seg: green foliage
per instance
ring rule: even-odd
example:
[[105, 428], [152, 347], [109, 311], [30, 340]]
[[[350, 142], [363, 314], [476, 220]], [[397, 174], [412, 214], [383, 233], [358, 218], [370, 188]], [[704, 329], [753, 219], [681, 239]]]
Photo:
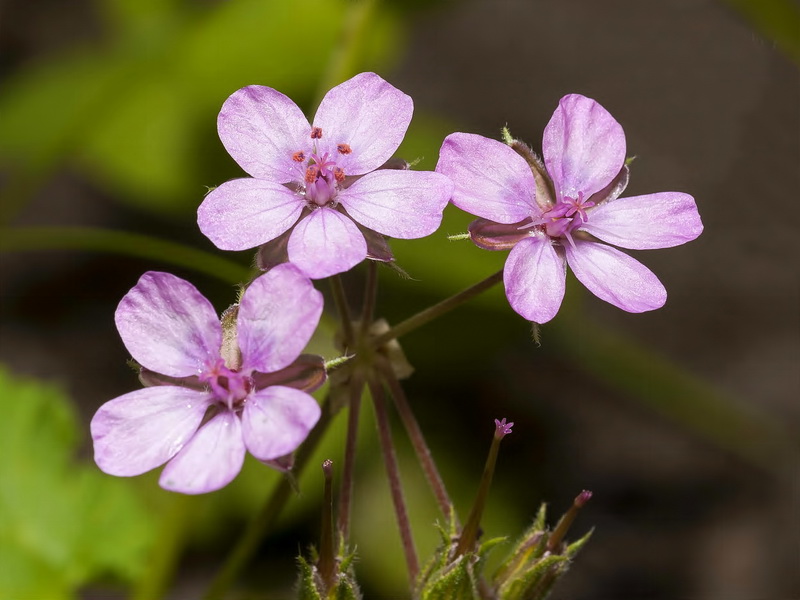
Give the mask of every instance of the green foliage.
[[[224, 156], [224, 149], [215, 141], [214, 119], [223, 101], [235, 90], [247, 84], [270, 85], [305, 105], [318, 93], [317, 82], [325, 77], [343, 80], [354, 73], [327, 73], [330, 57], [346, 39], [352, 11], [357, 4], [343, 0], [305, 0], [299, 3], [276, 0], [245, 0], [209, 4], [189, 10], [186, 3], [119, 0], [101, 4], [106, 25], [117, 33], [107, 47], [79, 48], [9, 79], [0, 95], [0, 156], [17, 169], [17, 176], [39, 177], [66, 159], [83, 169], [87, 175], [119, 197], [156, 212], [173, 212], [195, 208], [207, 189], [202, 186], [219, 184], [218, 178], [207, 179], [207, 163]], [[387, 62], [398, 42], [399, 22], [389, 11], [372, 14], [368, 26], [359, 31], [359, 53], [344, 69], [353, 71], [375, 69]]]
[[0, 598], [73, 598], [77, 587], [108, 577], [125, 582], [131, 582], [142, 575], [147, 554], [154, 541], [154, 527], [128, 481], [103, 475], [96, 467], [80, 464], [73, 457], [79, 438], [76, 417], [65, 395], [56, 387], [13, 375], [0, 366], [0, 405], [4, 414], [0, 424], [0, 562]]

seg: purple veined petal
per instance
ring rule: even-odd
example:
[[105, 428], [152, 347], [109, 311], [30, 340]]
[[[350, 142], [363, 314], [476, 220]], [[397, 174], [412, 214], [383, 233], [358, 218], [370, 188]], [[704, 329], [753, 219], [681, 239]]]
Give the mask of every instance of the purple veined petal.
[[287, 367], [300, 355], [316, 329], [322, 312], [323, 302], [322, 294], [315, 289], [307, 277], [294, 265], [284, 264], [277, 266], [251, 283], [244, 293], [239, 305], [237, 320], [237, 337], [242, 356], [242, 370], [255, 370], [268, 373]]
[[492, 251], [507, 250], [512, 248], [520, 241], [530, 236], [530, 231], [524, 227], [525, 223], [529, 223], [529, 220], [512, 224], [501, 224], [485, 219], [479, 218], [470, 223], [469, 228], [469, 235], [474, 244], [480, 248]]
[[581, 229], [608, 243], [624, 248], [633, 249], [655, 249], [677, 246], [697, 238], [704, 229], [694, 199], [688, 194], [676, 192], [663, 192], [653, 194], [617, 199], [588, 210], [588, 221], [582, 225]]
[[290, 262], [298, 267], [310, 278], [317, 279], [344, 272], [348, 270], [365, 259], [367, 251], [366, 241], [354, 222], [347, 216], [327, 207], [321, 207], [313, 211], [296, 225], [288, 243], [288, 253]]
[[355, 221], [377, 232], [394, 238], [409, 239], [424, 237], [436, 231], [441, 223], [442, 213], [452, 194], [453, 184], [447, 177], [439, 173], [402, 170], [381, 170], [367, 174], [339, 194], [339, 201]]
[[284, 386], [310, 393], [322, 386], [327, 379], [324, 359], [320, 356], [308, 354], [301, 354], [292, 364], [280, 370], [269, 373], [256, 372], [252, 374], [255, 389], [260, 390], [272, 386]]
[[283, 94], [269, 87], [250, 85], [235, 92], [224, 102], [218, 117], [218, 131], [220, 139], [228, 152], [241, 167], [251, 176], [280, 183], [298, 180], [302, 173], [299, 163], [292, 160], [293, 154], [300, 151], [307, 153], [312, 149], [311, 128], [309, 122], [294, 102]]
[[203, 425], [178, 454], [165, 466], [158, 483], [165, 489], [186, 494], [199, 494], [218, 490], [232, 481], [241, 470], [246, 452], [242, 434], [241, 420], [231, 411], [225, 410], [216, 415]]
[[151, 271], [142, 275], [138, 282], [120, 301], [115, 314], [116, 325], [124, 344], [134, 359], [147, 369], [172, 377], [183, 377], [198, 374], [209, 362], [218, 359], [222, 336], [220, 323], [213, 306], [192, 284], [171, 274]]
[[446, 137], [441, 148], [436, 171], [445, 175], [453, 181], [454, 187], [452, 203], [465, 211], [480, 217], [503, 224], [516, 223], [528, 217], [541, 214], [541, 210], [535, 202], [536, 184], [530, 168], [525, 160], [507, 145], [476, 134], [454, 133]]
[[536, 235], [521, 241], [512, 249], [505, 264], [503, 277], [507, 297], [512, 308], [527, 320], [541, 324], [549, 321], [557, 314], [563, 299], [565, 291], [566, 268], [564, 260], [557, 252], [547, 235]]
[[181, 450], [196, 432], [212, 399], [209, 393], [172, 386], [155, 386], [134, 391], [114, 399], [101, 406], [92, 419], [90, 427], [94, 446], [95, 461], [101, 470], [114, 476], [133, 476], [142, 474], [165, 463]]
[[578, 94], [564, 96], [545, 129], [543, 139], [543, 156], [549, 173], [553, 180], [558, 196], [577, 198], [580, 191], [585, 199], [602, 189], [618, 175], [625, 161], [626, 141], [622, 126], [596, 101]]
[[[330, 90], [322, 100], [314, 118], [314, 126], [322, 129], [322, 136], [317, 142], [318, 152], [327, 152], [348, 175], [358, 175], [377, 169], [391, 157], [402, 141], [412, 117], [413, 109], [413, 99], [373, 73], [361, 73]], [[345, 154], [340, 151], [340, 145], [346, 145]]]
[[275, 386], [250, 394], [242, 415], [242, 427], [243, 437], [248, 450], [258, 459], [264, 461], [275, 459], [294, 451], [306, 438], [309, 432], [319, 420], [321, 410], [314, 398], [302, 391], [287, 387]]
[[664, 305], [667, 295], [665, 288], [654, 274], [638, 261], [614, 248], [600, 243], [575, 240], [575, 248], [565, 245], [567, 262], [579, 281], [596, 296], [628, 312], [638, 313], [656, 309]]
[[283, 185], [260, 179], [244, 178], [225, 182], [210, 192], [198, 208], [198, 225], [202, 233], [207, 237], [219, 248], [225, 250], [242, 250], [252, 248], [275, 239], [292, 227], [297, 221], [306, 203], [302, 197]]

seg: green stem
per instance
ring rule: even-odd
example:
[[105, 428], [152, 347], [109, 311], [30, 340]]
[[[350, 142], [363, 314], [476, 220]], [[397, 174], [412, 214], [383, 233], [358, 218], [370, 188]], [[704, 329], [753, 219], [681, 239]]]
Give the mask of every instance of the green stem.
[[243, 266], [210, 253], [173, 242], [139, 234], [85, 227], [30, 227], [26, 228], [0, 228], [0, 252], [17, 252], [47, 250], [65, 250], [70, 249], [108, 252], [153, 260], [196, 271], [216, 277], [228, 283], [240, 283], [250, 280], [249, 270]]
[[334, 545], [333, 514], [332, 471], [333, 464], [331, 460], [324, 460], [322, 467], [324, 478], [324, 496], [322, 512], [322, 527], [319, 556], [318, 569], [327, 591], [333, 590], [335, 584], [336, 566]]
[[497, 424], [480, 483], [477, 496], [460, 537], [454, 554], [454, 558], [473, 551], [477, 541], [479, 528], [491, 485], [501, 441], [506, 434], [504, 427]]
[[[292, 484], [286, 476], [278, 484], [268, 498], [266, 503], [250, 524], [229, 555], [204, 596], [205, 600], [222, 600], [236, 578], [255, 552], [265, 533], [274, 523], [292, 493]], [[308, 461], [320, 442], [332, 419], [329, 400], [327, 396], [322, 407], [322, 414], [318, 423], [297, 452], [293, 469], [294, 475], [299, 476]]]
[[351, 314], [340, 275], [334, 275], [329, 280], [336, 308], [342, 325], [345, 346], [344, 350], [346, 354], [349, 351], [353, 352], [355, 345], [355, 335]]
[[381, 383], [371, 378], [368, 383], [373, 400], [381, 450], [385, 465], [391, 494], [400, 533], [403, 550], [406, 561], [411, 589], [414, 590], [419, 572], [419, 564], [415, 548], [407, 509], [404, 498], [397, 459], [394, 448], [384, 392]]
[[373, 340], [373, 347], [377, 348], [392, 340], [412, 331], [422, 326], [457, 307], [495, 285], [502, 280], [503, 274], [501, 270], [457, 294], [438, 303], [408, 318]]

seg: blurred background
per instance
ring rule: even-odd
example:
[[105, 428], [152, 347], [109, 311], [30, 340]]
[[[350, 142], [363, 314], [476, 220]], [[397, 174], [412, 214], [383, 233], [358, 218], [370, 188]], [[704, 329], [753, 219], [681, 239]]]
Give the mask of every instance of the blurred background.
[[[191, 499], [161, 491], [155, 473], [128, 480], [106, 477], [92, 463], [88, 421], [101, 403], [139, 387], [112, 321], [117, 302], [145, 270], [168, 270], [192, 281], [221, 311], [233, 300], [237, 278], [251, 263], [252, 253], [220, 253], [198, 232], [194, 213], [208, 188], [243, 174], [216, 137], [216, 114], [227, 95], [249, 83], [271, 86], [293, 98], [311, 116], [323, 92], [360, 71], [374, 70], [415, 100], [415, 117], [399, 155], [432, 170], [444, 135], [464, 130], [497, 138], [503, 126], [538, 150], [543, 129], [562, 95], [575, 92], [595, 98], [623, 125], [634, 161], [627, 196], [674, 189], [694, 195], [706, 227], [698, 241], [670, 250], [634, 253], [662, 279], [671, 296], [663, 310], [630, 316], [595, 298], [570, 279], [565, 307], [533, 343], [530, 326], [509, 308], [499, 287], [401, 341], [415, 371], [405, 389], [463, 519], [478, 485], [495, 417], [517, 422], [504, 443], [483, 529], [488, 537], [519, 534], [545, 500], [554, 520], [584, 487], [595, 492], [573, 527], [573, 540], [595, 526], [594, 535], [552, 597], [557, 600], [786, 600], [800, 598], [800, 459], [800, 307], [798, 288], [800, 156], [800, 8], [790, 0], [672, 0], [665, 2], [568, 0], [358, 1], [332, 0], [5, 0], [0, 7], [0, 436], [0, 598], [19, 599], [198, 598], [279, 477], [253, 460], [226, 490]], [[381, 268], [378, 313], [394, 323], [500, 269], [506, 256], [445, 239], [466, 229], [470, 217], [450, 206], [440, 232], [425, 240], [391, 244], [410, 281]], [[364, 415], [353, 519], [358, 575], [368, 599], [404, 598], [406, 574], [370, 415]], [[301, 490], [261, 546], [230, 598], [291, 598], [294, 556], [318, 540], [322, 458], [341, 460], [343, 424], [340, 414], [300, 483]], [[420, 555], [427, 558], [438, 539], [433, 524], [439, 516], [401, 429], [395, 431]], [[353, 298], [360, 298], [364, 266], [345, 277]], [[330, 359], [336, 354], [321, 334], [314, 348]]]

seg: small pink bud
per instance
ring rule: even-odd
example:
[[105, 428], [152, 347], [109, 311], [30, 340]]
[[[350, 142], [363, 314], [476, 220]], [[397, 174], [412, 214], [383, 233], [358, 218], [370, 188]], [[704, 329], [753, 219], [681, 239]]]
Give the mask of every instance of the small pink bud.
[[593, 494], [588, 490], [584, 490], [574, 499], [574, 505], [579, 508], [583, 507], [591, 498]]

